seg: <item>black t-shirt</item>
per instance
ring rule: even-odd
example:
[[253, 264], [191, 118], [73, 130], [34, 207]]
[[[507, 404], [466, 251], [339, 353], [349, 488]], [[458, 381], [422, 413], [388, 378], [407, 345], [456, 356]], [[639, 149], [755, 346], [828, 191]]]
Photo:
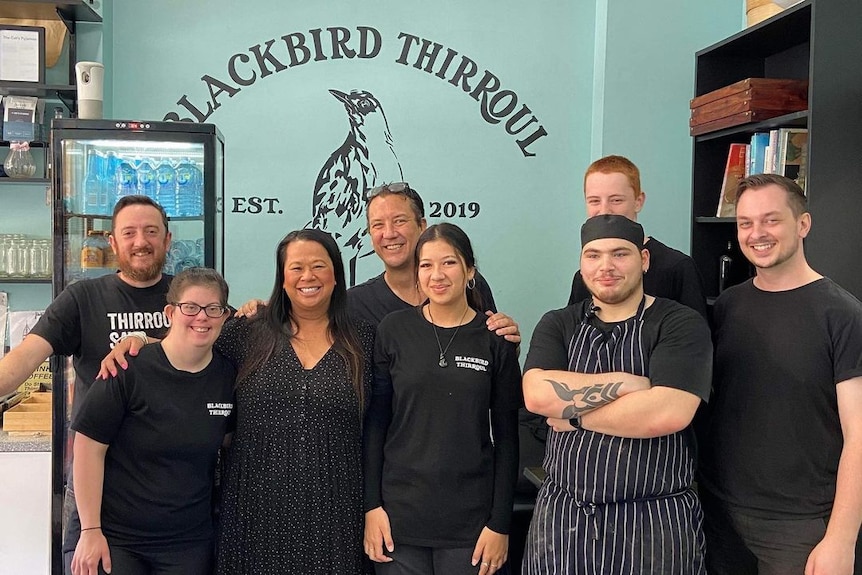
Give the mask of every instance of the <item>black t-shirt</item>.
[[[706, 401], [709, 397], [711, 381], [711, 370], [705, 367], [711, 363], [712, 352], [708, 326], [703, 318], [691, 313], [690, 309], [668, 299], [655, 298], [654, 303], [645, 309], [643, 319], [642, 353], [648, 360], [647, 372], [652, 386], [665, 386], [689, 392]], [[583, 321], [588, 302], [583, 301], [562, 309], [546, 312], [534, 330], [524, 368], [524, 372], [534, 368], [549, 370], [567, 370], [569, 365], [568, 348]]]
[[[670, 387], [690, 393], [704, 400], [708, 399], [711, 381], [712, 347], [707, 322], [690, 308], [668, 299], [657, 298], [644, 311], [639, 335], [632, 328], [632, 321], [622, 322], [620, 338], [593, 339], [580, 334], [584, 322], [604, 333], [617, 325], [600, 322], [595, 316], [585, 317], [589, 301], [585, 301], [545, 314], [534, 330], [524, 369], [570, 370], [570, 350], [584, 346], [597, 365], [605, 365], [604, 371], [622, 370], [649, 378], [652, 386]], [[571, 433], [573, 440], [558, 441], [560, 434], [548, 446], [543, 464], [552, 482], [580, 501], [603, 503], [667, 495], [688, 489], [693, 481], [696, 457], [694, 432], [692, 426], [674, 434], [648, 439], [624, 438], [583, 429]], [[572, 473], [571, 460], [578, 460], [577, 473]]]
[[177, 547], [211, 538], [213, 533], [211, 506], [216, 457], [233, 414], [233, 388], [236, 369], [216, 350], [210, 364], [198, 374], [177, 370], [169, 362], [160, 343], [143, 347], [138, 356], [129, 358], [129, 369], [119, 372], [116, 378], [95, 381], [72, 424], [74, 430], [98, 442], [109, 445], [105, 459], [104, 482], [101, 512], [102, 530], [111, 543], [129, 546], [151, 545], [162, 547]]
[[[508, 533], [518, 461], [517, 446], [517, 410], [523, 403], [515, 345], [488, 331], [481, 313], [455, 333], [455, 328], [436, 328], [443, 347], [455, 336], [446, 354], [449, 366], [439, 367], [439, 350], [432, 324], [425, 320], [420, 310], [414, 308], [390, 314], [379, 326], [375, 349], [375, 376], [372, 402], [366, 422], [366, 510], [382, 505], [388, 514], [396, 543], [436, 547], [473, 546], [484, 525], [499, 533]], [[492, 443], [489, 412], [495, 435]], [[378, 409], [382, 403], [391, 409]]]
[[73, 416], [79, 408], [99, 370], [100, 363], [122, 336], [131, 331], [144, 331], [149, 336], [163, 338], [169, 326], [169, 321], [163, 311], [166, 304], [166, 295], [173, 276], [163, 275], [159, 282], [148, 288], [136, 288], [122, 281], [117, 273], [95, 279], [80, 281], [67, 287], [48, 307], [31, 332], [42, 337], [52, 346], [54, 354], [72, 356], [76, 375]]
[[837, 404], [836, 384], [862, 375], [862, 303], [827, 277], [793, 290], [778, 292], [759, 291], [751, 280], [722, 292], [715, 305], [715, 394], [711, 403], [703, 455], [700, 481], [724, 501], [755, 515], [771, 518], [825, 517], [830, 513], [835, 494], [837, 470], [843, 443]]
[[[347, 291], [349, 312], [353, 316], [365, 320], [376, 327], [390, 312], [416, 307], [397, 296], [386, 283], [383, 272], [381, 274], [361, 284], [354, 286]], [[480, 294], [483, 309], [482, 313], [483, 317], [485, 310], [497, 311], [491, 288], [478, 271], [475, 275], [476, 284], [474, 288]]]
[[[692, 258], [670, 247], [651, 237], [644, 247], [650, 252], [650, 266], [643, 280], [645, 294], [670, 299], [683, 304], [695, 310], [705, 318], [707, 317], [707, 309], [701, 277]], [[573, 277], [571, 292], [568, 303], [570, 305], [591, 297], [583, 281], [580, 270]]]

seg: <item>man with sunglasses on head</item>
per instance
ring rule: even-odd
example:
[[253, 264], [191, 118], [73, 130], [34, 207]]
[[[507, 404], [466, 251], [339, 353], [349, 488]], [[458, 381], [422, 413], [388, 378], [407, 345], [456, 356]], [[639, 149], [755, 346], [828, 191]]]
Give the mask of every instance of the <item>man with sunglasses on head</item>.
[[[348, 290], [348, 305], [352, 315], [377, 325], [385, 316], [394, 311], [417, 306], [425, 299], [418, 288], [414, 251], [419, 237], [427, 226], [423, 201], [419, 194], [405, 182], [396, 182], [375, 187], [367, 193], [366, 213], [368, 228], [374, 250], [385, 266], [384, 272], [369, 280]], [[475, 286], [486, 310], [488, 328], [508, 340], [516, 343], [520, 341], [518, 326], [510, 317], [496, 311], [496, 306], [490, 287], [484, 278], [477, 271]]]
[[[74, 391], [73, 418], [76, 414], [99, 370], [100, 362], [120, 339], [136, 332], [141, 339], [162, 335], [169, 325], [164, 310], [168, 288], [172, 278], [162, 273], [171, 239], [165, 212], [161, 206], [146, 196], [123, 197], [114, 208], [109, 242], [117, 257], [119, 272], [98, 278], [83, 280], [70, 285], [49, 305], [44, 314], [28, 335], [0, 361], [0, 396], [12, 392], [31, 375], [36, 368], [51, 355], [72, 355], [76, 376]], [[68, 523], [64, 523], [64, 555], [65, 573], [71, 573], [71, 559], [80, 534], [77, 513], [73, 513]], [[74, 497], [70, 488], [65, 507], [74, 507]]]
[[[348, 289], [348, 308], [351, 315], [377, 326], [385, 316], [392, 312], [420, 305], [424, 299], [418, 287], [414, 252], [420, 235], [427, 226], [424, 211], [424, 203], [420, 195], [406, 182], [395, 182], [373, 188], [366, 194], [366, 217], [374, 251], [384, 263], [384, 272], [365, 282]], [[474, 289], [478, 291], [486, 311], [488, 329], [514, 343], [519, 343], [521, 339], [518, 325], [511, 317], [496, 311], [496, 305], [489, 285], [477, 270]], [[236, 316], [254, 315], [258, 306], [266, 304], [263, 300], [253, 299], [240, 306]]]

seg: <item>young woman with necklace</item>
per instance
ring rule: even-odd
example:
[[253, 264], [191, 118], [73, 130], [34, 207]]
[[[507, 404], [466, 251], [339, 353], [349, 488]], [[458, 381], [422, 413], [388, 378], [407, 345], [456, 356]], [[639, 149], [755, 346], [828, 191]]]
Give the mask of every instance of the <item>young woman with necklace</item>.
[[380, 323], [375, 348], [375, 374], [372, 398], [365, 424], [364, 453], [366, 524], [364, 550], [376, 564], [375, 572], [381, 575], [413, 574], [484, 575], [495, 573], [506, 562], [513, 493], [518, 471], [517, 409], [522, 405], [519, 370], [515, 346], [487, 330], [474, 286], [476, 269], [470, 238], [455, 225], [445, 223], [429, 227], [420, 237], [415, 252], [418, 285], [427, 300], [416, 308], [391, 313]]

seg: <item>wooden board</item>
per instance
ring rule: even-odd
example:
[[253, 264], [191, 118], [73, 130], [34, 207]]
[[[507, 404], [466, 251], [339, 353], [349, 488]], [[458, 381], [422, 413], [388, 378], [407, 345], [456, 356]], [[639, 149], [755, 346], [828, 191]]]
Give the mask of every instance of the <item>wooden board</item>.
[[697, 135], [741, 124], [768, 119], [808, 108], [808, 82], [804, 80], [759, 78], [749, 78], [697, 97], [690, 101], [691, 114], [690, 123], [690, 135]]
[[7, 432], [21, 432], [50, 431], [52, 427], [52, 406], [51, 393], [33, 393], [30, 397], [3, 413], [3, 430]]

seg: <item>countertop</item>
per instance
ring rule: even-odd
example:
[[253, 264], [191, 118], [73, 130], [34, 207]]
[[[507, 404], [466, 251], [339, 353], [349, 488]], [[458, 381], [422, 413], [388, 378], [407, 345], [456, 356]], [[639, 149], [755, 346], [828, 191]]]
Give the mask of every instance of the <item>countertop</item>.
[[47, 432], [37, 435], [11, 435], [0, 430], [0, 453], [7, 452], [51, 452], [51, 434]]

